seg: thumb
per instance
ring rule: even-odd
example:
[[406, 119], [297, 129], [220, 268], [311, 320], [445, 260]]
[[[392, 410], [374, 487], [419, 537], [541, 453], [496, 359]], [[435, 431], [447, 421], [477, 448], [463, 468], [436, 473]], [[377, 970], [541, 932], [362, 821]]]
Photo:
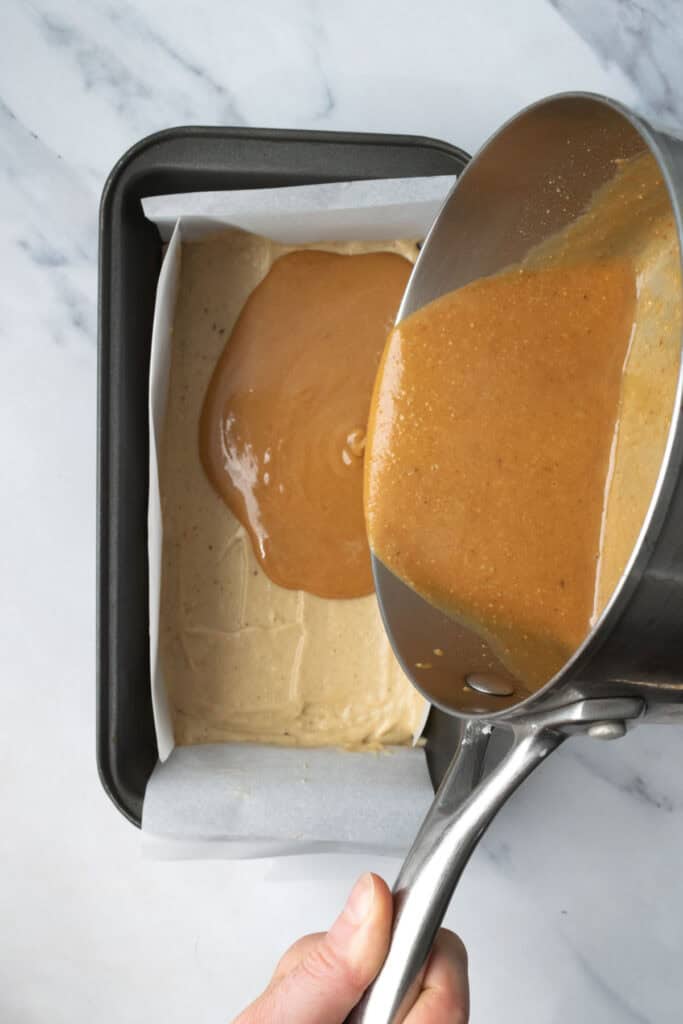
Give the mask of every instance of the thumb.
[[343, 910], [329, 931], [307, 948], [301, 959], [288, 974], [281, 976], [235, 1024], [275, 1024], [282, 1021], [295, 1021], [299, 1024], [341, 1024], [358, 1001], [381, 967], [388, 949], [393, 911], [392, 896], [385, 882], [375, 874], [364, 874], [356, 883]]

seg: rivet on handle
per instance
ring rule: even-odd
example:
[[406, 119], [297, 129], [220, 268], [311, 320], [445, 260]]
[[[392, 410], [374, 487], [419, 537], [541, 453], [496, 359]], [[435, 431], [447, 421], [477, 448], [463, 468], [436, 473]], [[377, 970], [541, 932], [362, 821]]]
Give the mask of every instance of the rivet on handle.
[[603, 721], [592, 724], [587, 731], [588, 735], [593, 738], [603, 740], [611, 740], [618, 739], [624, 736], [626, 732], [626, 727], [623, 721]]

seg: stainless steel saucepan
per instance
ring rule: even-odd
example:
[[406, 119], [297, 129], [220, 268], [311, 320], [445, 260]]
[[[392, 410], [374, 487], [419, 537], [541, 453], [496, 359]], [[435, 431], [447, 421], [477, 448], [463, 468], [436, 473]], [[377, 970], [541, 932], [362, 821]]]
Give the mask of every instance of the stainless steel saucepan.
[[[349, 1020], [355, 1024], [396, 1024], [404, 1018], [415, 997], [419, 977], [458, 880], [478, 840], [502, 804], [537, 765], [571, 735], [578, 732], [604, 739], [618, 738], [638, 720], [665, 722], [683, 720], [683, 430], [681, 403], [683, 377], [679, 374], [674, 413], [654, 496], [633, 554], [607, 607], [581, 647], [556, 676], [537, 692], [529, 695], [498, 676], [474, 678], [466, 691], [453, 684], [455, 663], [449, 664], [448, 651], [458, 647], [458, 626], [373, 559], [376, 587], [387, 633], [402, 666], [417, 688], [435, 705], [465, 721], [461, 744], [397, 879], [394, 890], [395, 911], [391, 946], [382, 970]], [[614, 174], [616, 160], [650, 150], [662, 170], [681, 240], [683, 197], [683, 142], [656, 131], [614, 101], [588, 94], [564, 94], [541, 101], [514, 117], [484, 146], [465, 171], [436, 219], [418, 260], [399, 311], [399, 320], [446, 292], [519, 261], [533, 247], [575, 219], [598, 188]], [[486, 778], [468, 792], [477, 777], [491, 725], [508, 727], [513, 739], [508, 753]], [[426, 671], [416, 667], [426, 646], [446, 652]]]

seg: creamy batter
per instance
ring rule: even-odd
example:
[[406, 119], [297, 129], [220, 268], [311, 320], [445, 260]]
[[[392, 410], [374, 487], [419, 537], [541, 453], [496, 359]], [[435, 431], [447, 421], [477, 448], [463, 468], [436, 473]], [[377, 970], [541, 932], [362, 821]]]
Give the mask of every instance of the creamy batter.
[[[291, 250], [259, 237], [232, 230], [201, 242], [184, 244], [173, 332], [171, 373], [160, 469], [164, 533], [160, 633], [160, 657], [178, 744], [229, 741], [360, 748], [410, 742], [423, 716], [424, 702], [407, 681], [392, 654], [381, 623], [374, 595], [346, 600], [330, 600], [275, 585], [262, 570], [245, 529], [211, 487], [200, 462], [197, 439], [201, 408], [211, 376], [246, 300], [277, 259]], [[318, 245], [311, 248], [341, 253], [390, 252], [414, 261], [416, 246], [400, 243]]]

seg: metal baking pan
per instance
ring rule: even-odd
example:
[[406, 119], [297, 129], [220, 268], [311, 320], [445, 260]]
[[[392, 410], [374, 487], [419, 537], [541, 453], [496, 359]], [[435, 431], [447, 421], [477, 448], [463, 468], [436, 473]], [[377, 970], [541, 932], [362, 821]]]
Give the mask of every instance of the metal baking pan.
[[[146, 784], [157, 759], [150, 690], [147, 550], [148, 446], [148, 374], [154, 302], [163, 246], [155, 226], [144, 218], [140, 201], [145, 196], [195, 191], [259, 188], [363, 179], [459, 174], [469, 160], [465, 152], [440, 140], [400, 135], [183, 127], [148, 136], [128, 151], [113, 168], [101, 198], [99, 238], [97, 580], [97, 764], [102, 785], [121, 813], [139, 827]], [[459, 739], [459, 721], [432, 710], [426, 732], [427, 754], [432, 782], [439, 782]]]

